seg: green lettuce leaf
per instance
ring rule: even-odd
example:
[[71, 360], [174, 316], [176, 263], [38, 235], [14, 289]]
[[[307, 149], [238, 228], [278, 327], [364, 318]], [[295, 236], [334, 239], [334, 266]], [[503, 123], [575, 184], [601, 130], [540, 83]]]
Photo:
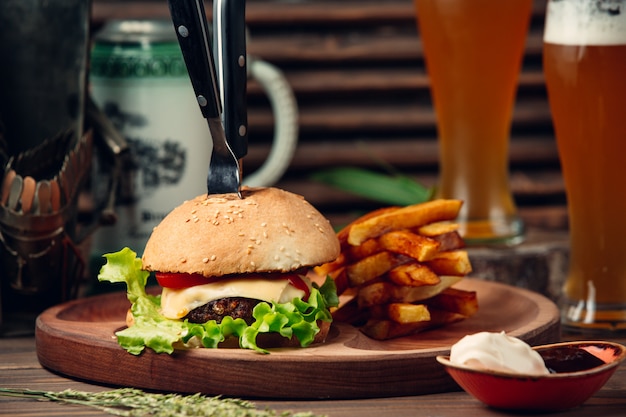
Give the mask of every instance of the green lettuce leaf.
[[160, 315], [160, 296], [148, 295], [145, 289], [149, 273], [142, 270], [141, 260], [133, 250], [125, 248], [118, 252], [105, 254], [106, 264], [102, 267], [98, 276], [99, 281], [125, 282], [134, 320], [133, 326], [116, 332], [118, 343], [131, 354], [138, 355], [147, 347], [158, 353], [172, 353], [176, 346], [183, 346], [195, 337], [206, 348], [216, 348], [219, 343], [232, 336], [238, 337], [241, 348], [251, 349], [261, 353], [269, 352], [257, 345], [257, 336], [262, 333], [275, 332], [287, 338], [295, 336], [303, 347], [310, 345], [319, 331], [317, 320], [331, 322], [332, 318], [328, 308], [339, 305], [334, 281], [329, 276], [320, 288], [314, 283], [307, 301], [296, 299], [287, 303], [272, 303], [262, 302], [256, 305], [253, 311], [254, 322], [248, 326], [243, 319], [233, 319], [227, 316], [218, 324], [214, 319], [202, 324], [190, 323], [186, 320], [173, 320]]

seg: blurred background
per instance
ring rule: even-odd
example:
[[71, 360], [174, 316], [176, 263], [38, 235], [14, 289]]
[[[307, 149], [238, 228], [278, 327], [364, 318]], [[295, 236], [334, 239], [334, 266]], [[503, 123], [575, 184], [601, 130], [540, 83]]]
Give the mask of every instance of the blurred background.
[[[381, 203], [350, 194], [312, 179], [312, 174], [333, 167], [358, 167], [385, 173], [392, 169], [411, 177], [426, 186], [434, 186], [437, 176], [437, 147], [435, 119], [412, 0], [359, 1], [353, 0], [247, 0], [246, 19], [250, 33], [248, 53], [278, 67], [285, 75], [295, 94], [299, 110], [299, 143], [289, 169], [276, 186], [303, 195], [339, 227], [366, 210], [378, 207]], [[565, 197], [541, 68], [541, 54], [545, 1], [536, 0], [527, 43], [513, 120], [510, 153], [511, 186], [522, 217], [528, 229], [559, 232], [567, 228]], [[265, 93], [253, 79], [248, 83], [249, 149], [243, 168], [248, 173], [260, 166], [267, 156], [272, 142], [274, 121]], [[93, 0], [92, 30], [97, 31], [107, 20], [169, 18], [167, 3], [162, 0]], [[207, 11], [210, 19], [211, 8], [208, 2]]]

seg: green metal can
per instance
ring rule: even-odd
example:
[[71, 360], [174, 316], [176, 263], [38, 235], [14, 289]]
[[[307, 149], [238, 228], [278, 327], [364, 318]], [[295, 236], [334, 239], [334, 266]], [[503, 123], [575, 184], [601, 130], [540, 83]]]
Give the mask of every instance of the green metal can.
[[206, 178], [212, 146], [206, 123], [198, 107], [193, 90], [171, 20], [125, 20], [109, 22], [96, 34], [91, 54], [90, 79], [91, 94], [96, 104], [107, 116], [128, 142], [136, 164], [123, 175], [121, 187], [118, 192], [116, 209], [119, 221], [113, 226], [101, 228], [95, 235], [94, 250], [99, 252], [117, 250], [126, 245], [140, 252], [152, 230], [166, 214], [183, 201], [206, 192]]

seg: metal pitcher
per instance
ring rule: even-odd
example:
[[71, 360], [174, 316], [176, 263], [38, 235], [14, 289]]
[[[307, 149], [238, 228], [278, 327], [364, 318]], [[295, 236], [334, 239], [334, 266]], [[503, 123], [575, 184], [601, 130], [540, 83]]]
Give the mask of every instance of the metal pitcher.
[[87, 179], [91, 157], [92, 139], [85, 126], [85, 113], [91, 0], [42, 1], [38, 0], [1, 0], [0, 5], [0, 138], [2, 176], [0, 202], [0, 278], [2, 298], [0, 312], [26, 311], [36, 313], [49, 306], [76, 296], [76, 283], [84, 267], [78, 246], [77, 205], [79, 191]]

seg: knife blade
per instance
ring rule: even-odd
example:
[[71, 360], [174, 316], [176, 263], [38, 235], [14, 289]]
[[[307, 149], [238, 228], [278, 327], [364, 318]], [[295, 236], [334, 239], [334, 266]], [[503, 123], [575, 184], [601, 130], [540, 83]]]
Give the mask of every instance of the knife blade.
[[247, 127], [247, 105], [246, 101], [247, 83], [247, 60], [246, 39], [245, 0], [215, 0], [213, 4], [213, 26], [214, 34], [213, 41], [218, 79], [219, 89], [222, 93], [223, 122], [227, 140], [237, 158], [242, 159], [247, 153], [248, 134]]
[[213, 144], [207, 179], [207, 194], [215, 194], [236, 193], [240, 198], [240, 175], [239, 162], [229, 145], [226, 139], [222, 118], [221, 98], [219, 93], [208, 24], [202, 0], [168, 0], [169, 9], [182, 53], [200, 109], [208, 124]]

